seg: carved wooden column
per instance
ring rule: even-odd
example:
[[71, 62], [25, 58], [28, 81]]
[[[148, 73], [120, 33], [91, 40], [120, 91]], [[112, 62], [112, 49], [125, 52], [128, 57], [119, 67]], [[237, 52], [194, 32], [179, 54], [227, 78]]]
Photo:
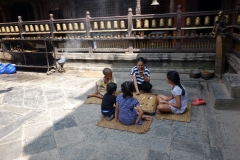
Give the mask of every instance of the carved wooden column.
[[141, 15], [141, 7], [140, 0], [137, 0], [136, 10], [134, 11], [136, 11], [136, 15]]
[[[182, 20], [181, 22], [182, 18], [182, 10], [181, 12], [182, 6], [180, 5], [178, 5], [177, 17], [177, 21], [176, 32], [177, 36], [181, 36], [181, 26]], [[175, 45], [176, 49], [176, 52], [179, 53], [181, 49], [181, 39], [176, 39], [176, 47]]]
[[72, 1], [68, 3], [71, 8], [72, 9], [68, 9], [70, 10], [69, 17], [70, 18], [76, 18], [76, 12], [75, 7], [76, 9], [75, 5], [76, 6], [73, 1]]
[[226, 36], [224, 36], [218, 35], [216, 39], [216, 48], [215, 65], [215, 76], [216, 78], [220, 78], [220, 79], [222, 78], [222, 74], [224, 74], [225, 68], [225, 63], [226, 47]]
[[[132, 19], [132, 10], [130, 7], [128, 10], [128, 37], [131, 37], [132, 35], [132, 30], [133, 26]], [[129, 40], [129, 53], [133, 53], [133, 40]]]
[[170, 2], [169, 11], [170, 13], [174, 13], [174, 0], [171, 0]]
[[53, 34], [55, 30], [55, 28], [53, 22], [54, 19], [53, 14], [48, 15], [50, 16], [50, 27], [51, 31], [50, 29], [51, 35], [51, 37], [54, 38], [54, 34]]
[[[91, 37], [90, 36], [91, 25], [90, 20], [91, 16], [90, 18], [90, 13], [88, 10], [86, 13], [86, 30], [87, 38]], [[93, 51], [93, 46], [92, 41], [88, 40], [88, 45], [89, 53], [93, 53], [93, 52], [92, 49]]]
[[24, 30], [23, 31], [22, 21], [23, 23], [22, 18], [21, 16], [18, 16], [18, 24], [20, 35], [21, 39], [22, 38], [22, 34]]
[[120, 16], [120, 9], [119, 0], [115, 0], [115, 14], [116, 16]]

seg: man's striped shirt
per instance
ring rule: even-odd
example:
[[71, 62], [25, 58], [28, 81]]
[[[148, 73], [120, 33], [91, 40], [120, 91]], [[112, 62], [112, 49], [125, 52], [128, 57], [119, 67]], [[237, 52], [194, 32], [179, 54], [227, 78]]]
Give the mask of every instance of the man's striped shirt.
[[[139, 84], [143, 84], [144, 82], [144, 77], [141, 77], [139, 73], [138, 74], [138, 70], [137, 66], [134, 66], [132, 69], [131, 73], [130, 74], [136, 77], [137, 83]], [[148, 67], [145, 66], [144, 69], [144, 74], [148, 77], [150, 77], [150, 69], [149, 71]]]

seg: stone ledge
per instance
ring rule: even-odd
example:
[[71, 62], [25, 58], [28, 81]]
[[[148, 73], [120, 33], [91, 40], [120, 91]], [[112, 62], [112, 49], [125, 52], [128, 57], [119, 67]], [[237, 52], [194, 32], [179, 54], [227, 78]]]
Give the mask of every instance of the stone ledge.
[[227, 90], [229, 94], [232, 98], [240, 98], [240, 75], [238, 74], [233, 74], [227, 73], [226, 75], [225, 73], [223, 77], [224, 81], [224, 82], [226, 86]]
[[208, 82], [208, 87], [210, 98], [211, 101], [213, 106], [215, 107], [213, 108], [220, 109], [234, 109], [234, 105], [233, 107], [232, 104], [234, 101], [234, 99], [230, 97], [228, 93], [226, 88], [223, 83], [214, 82], [210, 82], [209, 84]]
[[[67, 53], [67, 59], [70, 60], [116, 60], [132, 61], [136, 59], [138, 57], [143, 57], [147, 59], [148, 60], [157, 60], [155, 61], [164, 60], [183, 61], [203, 60], [204, 61], [214, 61], [215, 57], [215, 53], [131, 53], [133, 54], [127, 53], [91, 53], [93, 54], [85, 53]], [[58, 60], [62, 54], [58, 53], [57, 52], [56, 56]]]

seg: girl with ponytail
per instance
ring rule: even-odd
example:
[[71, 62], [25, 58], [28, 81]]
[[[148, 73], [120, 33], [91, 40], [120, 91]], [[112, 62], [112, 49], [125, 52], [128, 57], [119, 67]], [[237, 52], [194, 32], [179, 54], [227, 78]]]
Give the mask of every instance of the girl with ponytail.
[[176, 114], [181, 114], [185, 112], [188, 104], [188, 94], [186, 90], [182, 84], [180, 82], [180, 78], [178, 72], [174, 71], [169, 71], [167, 74], [167, 82], [172, 85], [171, 91], [172, 95], [168, 97], [163, 95], [159, 95], [157, 96], [158, 104], [156, 113], [159, 114], [162, 112], [168, 112]]
[[121, 90], [123, 93], [118, 95], [116, 100], [115, 119], [116, 121], [120, 121], [122, 124], [127, 125], [132, 125], [136, 124], [137, 125], [141, 125], [143, 120], [152, 120], [152, 117], [144, 115], [143, 112], [143, 111], [137, 99], [133, 97], [133, 95], [134, 85], [132, 81], [127, 81], [122, 84], [121, 85]]

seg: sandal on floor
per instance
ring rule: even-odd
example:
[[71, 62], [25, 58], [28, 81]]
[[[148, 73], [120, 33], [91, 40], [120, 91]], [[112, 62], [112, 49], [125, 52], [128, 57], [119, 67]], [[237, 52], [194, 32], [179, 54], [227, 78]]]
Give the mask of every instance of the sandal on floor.
[[197, 106], [201, 105], [205, 105], [207, 103], [202, 99], [194, 99], [194, 102], [193, 100], [192, 105]]

